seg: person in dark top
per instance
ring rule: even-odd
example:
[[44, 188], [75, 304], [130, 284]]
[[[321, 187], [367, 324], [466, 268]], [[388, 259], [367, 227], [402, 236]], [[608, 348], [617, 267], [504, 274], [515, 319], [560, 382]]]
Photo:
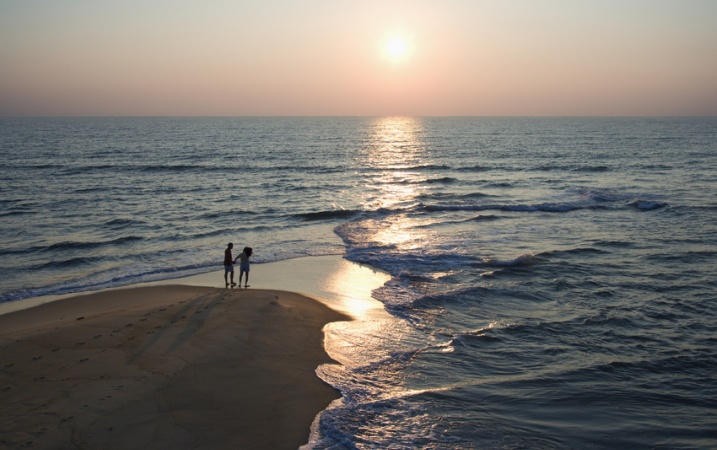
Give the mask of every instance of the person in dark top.
[[[232, 287], [237, 285], [234, 281], [234, 264], [235, 260], [232, 259], [232, 255], [233, 243], [229, 243], [225, 250], [224, 261], [224, 278], [226, 287], [232, 286]], [[228, 279], [228, 274], [230, 274], [230, 279]]]

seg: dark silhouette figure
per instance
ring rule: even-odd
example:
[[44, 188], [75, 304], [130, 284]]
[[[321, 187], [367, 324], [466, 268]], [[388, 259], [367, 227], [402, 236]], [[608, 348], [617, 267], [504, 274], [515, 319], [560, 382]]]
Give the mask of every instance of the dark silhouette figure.
[[[232, 259], [232, 255], [233, 243], [229, 243], [225, 250], [224, 261], [224, 278], [226, 287], [232, 286], [232, 287], [237, 285], [234, 281], [234, 264], [235, 260]], [[228, 274], [230, 274], [230, 279], [228, 279]]]
[[245, 283], [245, 288], [250, 286], [248, 284], [250, 267], [249, 258], [253, 254], [253, 249], [249, 247], [245, 247], [242, 253], [239, 254], [235, 260], [238, 259], [240, 260], [240, 264], [239, 285], [241, 288], [242, 279], [245, 273], [246, 274]]

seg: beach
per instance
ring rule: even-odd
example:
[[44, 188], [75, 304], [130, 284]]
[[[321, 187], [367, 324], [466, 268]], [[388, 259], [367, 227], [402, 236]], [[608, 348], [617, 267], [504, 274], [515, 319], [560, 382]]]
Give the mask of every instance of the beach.
[[[271, 398], [288, 403], [290, 395], [271, 388], [270, 395], [238, 378], [242, 370], [257, 370], [253, 381], [279, 377], [301, 394], [311, 385], [333, 389], [306, 413], [282, 409], [301, 431], [288, 446], [310, 448], [717, 448], [717, 418], [715, 274], [717, 270], [716, 121], [715, 117], [115, 117], [13, 118], [0, 121], [3, 184], [0, 213], [0, 409], [0, 448], [43, 448], [60, 435], [68, 446], [105, 447], [233, 448], [243, 425], [267, 439], [285, 435], [279, 414], [263, 412]], [[221, 258], [228, 243], [252, 247], [250, 290], [226, 290]], [[283, 292], [298, 293], [350, 318], [292, 320]], [[301, 357], [304, 369], [285, 369], [298, 345], [325, 351], [318, 357]], [[314, 340], [284, 337], [305, 327], [319, 334]], [[230, 395], [257, 395], [259, 404], [234, 413], [248, 403]], [[137, 296], [135, 287], [169, 295], [165, 299]], [[308, 384], [283, 377], [295, 372], [305, 375]]]
[[340, 394], [315, 376], [318, 365], [333, 362], [324, 350], [322, 329], [326, 323], [350, 319], [314, 300], [296, 293], [278, 290], [228, 289], [202, 286], [162, 285], [98, 292], [57, 301], [0, 316], [0, 344], [2, 348], [0, 446], [4, 448], [118, 448], [203, 448], [210, 449], [296, 448], [307, 442], [313, 418]]

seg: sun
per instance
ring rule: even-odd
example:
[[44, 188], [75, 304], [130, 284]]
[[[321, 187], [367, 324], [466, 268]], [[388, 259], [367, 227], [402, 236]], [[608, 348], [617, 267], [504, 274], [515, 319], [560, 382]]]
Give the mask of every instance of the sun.
[[382, 49], [384, 57], [388, 60], [397, 63], [405, 60], [412, 54], [412, 45], [410, 40], [407, 36], [399, 34], [394, 34], [387, 37], [383, 42]]
[[387, 44], [387, 50], [388, 56], [392, 59], [400, 59], [406, 56], [407, 48], [406, 42], [403, 38], [399, 37], [393, 37]]

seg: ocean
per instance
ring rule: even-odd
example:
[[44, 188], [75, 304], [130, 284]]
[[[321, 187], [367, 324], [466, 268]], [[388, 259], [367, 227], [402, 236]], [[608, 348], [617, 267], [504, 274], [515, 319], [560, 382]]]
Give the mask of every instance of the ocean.
[[0, 118], [0, 302], [136, 284], [220, 270], [226, 242], [254, 247], [254, 265], [308, 256], [335, 255], [388, 272], [390, 280], [372, 295], [385, 306], [389, 320], [346, 332], [351, 343], [344, 365], [322, 365], [316, 372], [343, 395], [318, 417], [309, 447], [343, 449], [471, 448], [488, 449], [717, 448], [717, 118], [282, 118]]

